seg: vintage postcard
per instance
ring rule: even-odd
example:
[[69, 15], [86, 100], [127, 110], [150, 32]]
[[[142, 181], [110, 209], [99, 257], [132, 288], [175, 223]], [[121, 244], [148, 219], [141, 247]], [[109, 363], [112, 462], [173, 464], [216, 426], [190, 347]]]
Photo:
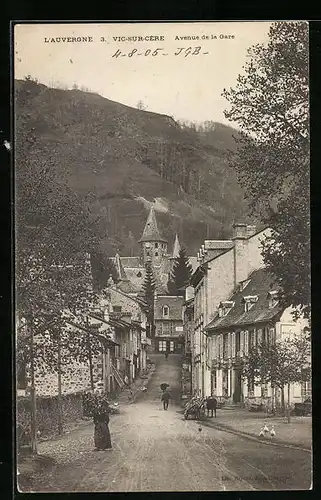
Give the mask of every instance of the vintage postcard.
[[131, 492], [308, 490], [312, 488], [312, 412], [311, 369], [309, 167], [309, 24], [304, 21], [271, 22], [115, 23], [13, 23], [14, 83], [14, 144], [15, 198], [16, 429], [17, 489], [24, 492]]

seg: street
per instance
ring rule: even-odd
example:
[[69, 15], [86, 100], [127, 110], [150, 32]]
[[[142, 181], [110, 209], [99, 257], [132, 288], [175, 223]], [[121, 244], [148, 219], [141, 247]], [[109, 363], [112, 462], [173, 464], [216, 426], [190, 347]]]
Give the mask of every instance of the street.
[[[170, 355], [168, 361], [161, 355], [154, 355], [156, 370], [150, 382], [146, 393], [142, 393], [135, 403], [122, 406], [120, 415], [112, 415], [110, 424], [113, 446], [113, 451], [94, 451], [93, 425], [89, 424], [59, 439], [39, 443], [39, 453], [54, 458], [57, 463], [54, 467], [46, 469], [33, 480], [32, 491], [41, 492], [123, 492], [146, 491], [230, 491], [265, 490], [310, 489], [311, 454], [303, 450], [265, 444], [234, 435], [228, 432], [209, 427], [192, 420], [184, 420], [179, 402], [180, 394], [180, 355]], [[172, 397], [168, 411], [164, 411], [160, 402], [160, 387], [161, 382], [169, 382]]]

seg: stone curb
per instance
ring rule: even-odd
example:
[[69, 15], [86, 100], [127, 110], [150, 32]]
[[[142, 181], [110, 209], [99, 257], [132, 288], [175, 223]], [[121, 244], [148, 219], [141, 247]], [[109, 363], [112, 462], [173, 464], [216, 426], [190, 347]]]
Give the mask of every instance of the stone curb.
[[273, 442], [258, 438], [253, 434], [240, 431], [236, 430], [229, 426], [222, 424], [217, 425], [203, 420], [199, 421], [202, 425], [227, 432], [256, 442], [265, 444], [271, 446], [281, 447], [285, 448], [294, 449], [311, 453], [313, 450], [305, 447], [297, 446], [285, 441], [279, 441]]

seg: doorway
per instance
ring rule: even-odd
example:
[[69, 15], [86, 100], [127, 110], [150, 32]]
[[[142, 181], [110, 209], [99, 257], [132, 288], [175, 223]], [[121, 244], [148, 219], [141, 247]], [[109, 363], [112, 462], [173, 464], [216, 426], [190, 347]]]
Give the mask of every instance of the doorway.
[[238, 403], [242, 401], [242, 373], [240, 369], [235, 369], [234, 372], [234, 384], [233, 401], [234, 403]]

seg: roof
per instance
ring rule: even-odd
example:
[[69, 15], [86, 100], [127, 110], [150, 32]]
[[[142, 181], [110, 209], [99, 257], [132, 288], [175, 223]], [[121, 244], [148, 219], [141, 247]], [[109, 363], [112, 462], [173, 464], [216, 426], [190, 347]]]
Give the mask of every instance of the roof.
[[[184, 301], [184, 297], [180, 296], [160, 295], [162, 296], [158, 296], [155, 305], [155, 320], [161, 320], [165, 319], [172, 320], [182, 320], [182, 309]], [[164, 319], [163, 312], [163, 308], [166, 304], [169, 308], [169, 316]]]
[[114, 260], [115, 266], [117, 271], [117, 275], [119, 280], [123, 280], [127, 281], [128, 279], [124, 269], [123, 266], [121, 259], [118, 253], [116, 253]]
[[199, 265], [197, 258], [198, 257], [193, 256], [189, 256], [188, 259], [193, 271], [194, 272], [197, 268]]
[[132, 286], [132, 290], [135, 291], [139, 292], [142, 288], [144, 282], [145, 276], [146, 271], [144, 267], [139, 267], [135, 268], [126, 268], [126, 275]]
[[[217, 316], [210, 322], [206, 328], [207, 331], [214, 331], [234, 326], [240, 326], [266, 322], [276, 317], [282, 310], [277, 304], [274, 308], [269, 308], [269, 303], [268, 292], [279, 288], [276, 283], [275, 279], [268, 273], [266, 269], [262, 268], [253, 272], [249, 277], [249, 283], [243, 291], [239, 289], [229, 299], [235, 304], [225, 316], [221, 317]], [[258, 299], [247, 313], [245, 311], [243, 298], [246, 296], [258, 296]]]
[[232, 240], [205, 240], [204, 245], [206, 250], [211, 250], [228, 249], [232, 247], [233, 247], [234, 244]]
[[179, 257], [179, 255], [181, 248], [178, 237], [177, 232], [176, 234], [173, 249], [172, 255], [171, 258], [174, 259], [178, 257]]
[[124, 268], [135, 268], [142, 267], [143, 269], [143, 265], [141, 264], [141, 260], [139, 256], [134, 256], [132, 257], [120, 257], [121, 262]]
[[158, 241], [163, 242], [167, 242], [167, 240], [162, 237], [158, 229], [154, 208], [152, 207], [151, 207], [147, 220], [142, 236], [139, 242]]

